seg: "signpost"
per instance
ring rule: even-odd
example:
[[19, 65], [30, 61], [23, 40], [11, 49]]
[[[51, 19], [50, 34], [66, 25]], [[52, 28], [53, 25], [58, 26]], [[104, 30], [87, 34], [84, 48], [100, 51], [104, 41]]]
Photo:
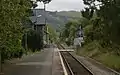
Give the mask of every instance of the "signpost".
[[83, 35], [83, 31], [81, 26], [80, 26], [77, 31], [76, 34], [76, 38], [74, 40], [74, 45], [76, 49], [76, 53], [82, 45], [80, 45], [84, 42]]

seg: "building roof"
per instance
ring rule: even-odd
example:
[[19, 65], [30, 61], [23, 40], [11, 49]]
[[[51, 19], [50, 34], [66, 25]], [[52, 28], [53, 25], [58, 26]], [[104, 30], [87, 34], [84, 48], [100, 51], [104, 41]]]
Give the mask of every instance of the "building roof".
[[32, 22], [33, 23], [37, 24], [38, 25], [45, 24], [45, 13], [44, 9], [32, 9], [33, 13], [33, 16], [30, 17], [30, 19]]

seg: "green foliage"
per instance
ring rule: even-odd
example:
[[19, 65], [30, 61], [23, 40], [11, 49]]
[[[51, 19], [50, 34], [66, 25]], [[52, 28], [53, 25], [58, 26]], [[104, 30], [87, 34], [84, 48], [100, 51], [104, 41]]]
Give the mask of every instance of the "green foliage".
[[78, 20], [78, 21], [82, 26], [83, 28], [88, 25], [90, 24], [89, 20], [83, 17]]
[[[88, 56], [93, 58], [114, 69], [118, 71], [120, 70], [120, 63], [119, 65], [120, 59], [119, 61], [120, 53], [120, 39], [119, 41], [120, 35], [119, 36], [120, 30], [120, 25], [119, 27], [120, 21], [119, 23], [120, 15], [120, 1], [118, 0], [83, 0], [85, 5], [87, 5], [87, 9], [83, 10], [82, 12], [82, 16], [88, 20], [87, 22], [89, 22], [84, 26], [85, 38], [85, 45], [80, 52], [81, 55]], [[98, 3], [95, 2], [97, 1]], [[91, 14], [92, 16], [89, 15]], [[92, 10], [92, 14], [91, 12]], [[84, 24], [83, 22], [82, 24]]]
[[84, 33], [86, 37], [85, 39], [86, 43], [91, 42], [93, 38], [93, 30], [92, 32], [93, 25], [89, 25], [84, 28]]
[[87, 18], [89, 20], [93, 17], [94, 9], [92, 8], [93, 9], [85, 8], [86, 9], [81, 11], [83, 17]]
[[[28, 17], [30, 13], [30, 8], [33, 6], [34, 7], [38, 6], [36, 5], [32, 2], [29, 0], [0, 0], [0, 52], [2, 56], [2, 61], [4, 61], [6, 59], [10, 59], [16, 57], [21, 57], [25, 51], [22, 47], [22, 40], [21, 42], [25, 29], [23, 28], [28, 28], [28, 23], [31, 24], [33, 23], [30, 23]], [[30, 47], [32, 42], [36, 43], [37, 44], [32, 45], [34, 46], [38, 46], [37, 47], [41, 45], [38, 43], [40, 39], [38, 35], [38, 33], [36, 33], [33, 31], [28, 33], [31, 35], [28, 35], [28, 37], [31, 37], [27, 40], [29, 41], [29, 45], [28, 46]], [[41, 0], [46, 3], [47, 3], [52, 0]], [[33, 41], [33, 38], [37, 40]], [[29, 36], [32, 35], [34, 35], [34, 38], [33, 36]], [[33, 51], [35, 49], [34, 47]], [[31, 43], [31, 39], [32, 41]]]
[[[115, 43], [120, 44], [119, 42], [120, 42], [118, 38], [120, 38], [119, 31], [120, 33], [119, 29], [120, 31], [120, 25], [119, 27], [120, 21], [119, 23], [120, 15], [119, 17], [120, 13], [119, 9], [120, 11], [119, 5], [120, 7], [120, 1], [118, 0], [111, 0], [113, 1], [109, 0], [94, 0], [94, 1], [92, 0], [83, 0], [86, 5], [88, 6], [88, 10], [94, 10], [97, 16], [98, 18], [99, 16], [99, 19], [97, 18], [92, 21], [94, 22], [93, 25], [95, 26], [93, 26], [97, 32], [96, 34], [101, 35], [102, 35], [102, 36], [105, 42], [106, 41], [110, 43], [108, 44]], [[88, 16], [84, 13], [88, 13], [91, 11], [86, 11], [81, 14], [86, 15], [82, 17]], [[96, 1], [100, 2], [102, 2], [96, 5], [95, 2]], [[101, 38], [101, 36], [100, 36], [96, 38]], [[99, 6], [99, 10], [98, 8]], [[90, 19], [89, 17], [88, 19]]]
[[70, 17], [74, 17], [78, 18], [82, 17], [80, 12], [76, 11], [59, 11], [61, 12], [57, 12], [57, 15]]
[[71, 21], [67, 23], [66, 22], [65, 27], [61, 33], [60, 37], [61, 41], [65, 41], [68, 46], [73, 45], [73, 41], [76, 36], [76, 32], [78, 27], [79, 27], [79, 23], [76, 21]]
[[[106, 54], [102, 54], [102, 55], [96, 58], [98, 61], [103, 62], [103, 64], [104, 64], [110, 67], [111, 68], [112, 68], [118, 71], [119, 73], [120, 67], [120, 56], [112, 55], [107, 54], [106, 56]], [[99, 57], [99, 60], [98, 59]]]
[[85, 46], [81, 48], [77, 54], [82, 55], [80, 56], [90, 57], [104, 64], [105, 65], [118, 71], [120, 71], [120, 62], [119, 64], [120, 60], [120, 56], [119, 56], [116, 54], [114, 54], [115, 50], [114, 52], [115, 48], [114, 47], [114, 51], [111, 47], [111, 49], [109, 48], [105, 48], [101, 47], [101, 46], [97, 40], [95, 41], [94, 41], [85, 45]]
[[31, 7], [31, 2], [30, 4], [29, 0], [0, 0], [0, 50], [2, 53], [2, 59], [4, 62], [4, 59], [9, 59], [15, 57], [21, 57], [24, 51], [24, 50], [21, 45], [21, 41], [23, 33], [23, 27], [21, 22], [23, 17], [28, 16], [28, 12], [27, 12], [30, 7]]
[[[34, 30], [30, 29], [27, 33], [27, 44], [28, 50], [32, 50], [30, 51], [35, 52], [37, 50], [43, 49], [42, 48], [42, 44], [43, 46], [42, 42], [42, 38], [38, 32]], [[26, 37], [25, 39], [26, 35], [24, 35], [22, 41], [22, 45], [25, 49], [25, 45]]]
[[52, 42], [57, 42], [58, 36], [56, 30], [54, 29], [49, 25], [47, 25], [47, 32], [49, 36], [49, 40]]
[[[84, 10], [86, 11], [82, 11], [82, 13], [83, 17], [84, 17], [89, 20], [89, 24], [86, 25], [85, 28], [86, 41], [95, 40], [99, 41], [99, 43], [103, 48], [108, 47], [114, 49], [114, 52], [119, 53], [120, 51], [118, 50], [119, 49], [120, 41], [119, 42], [120, 34], [119, 36], [120, 30], [120, 25], [119, 27], [120, 21], [119, 23], [120, 15], [119, 17], [120, 13], [119, 9], [120, 11], [119, 5], [120, 7], [120, 2], [119, 0], [83, 0], [85, 5], [89, 6], [87, 7], [88, 8]], [[94, 12], [92, 12], [93, 16], [91, 16], [90, 18], [89, 13], [90, 15], [92, 10], [94, 10]], [[97, 1], [98, 3], [99, 4], [94, 3]], [[116, 48], [118, 48], [117, 51], [116, 52]]]

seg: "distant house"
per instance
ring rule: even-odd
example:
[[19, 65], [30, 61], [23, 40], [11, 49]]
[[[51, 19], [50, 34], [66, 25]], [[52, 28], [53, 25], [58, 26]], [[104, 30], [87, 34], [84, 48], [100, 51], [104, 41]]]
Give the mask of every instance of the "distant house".
[[30, 18], [33, 24], [34, 23], [36, 25], [41, 25], [45, 24], [45, 10], [43, 9], [32, 9], [33, 13], [33, 14]]
[[44, 40], [45, 38], [45, 36], [44, 36], [46, 33], [46, 31], [43, 26], [45, 25], [46, 16], [45, 16], [47, 12], [46, 13], [44, 9], [32, 9], [32, 16], [30, 18], [32, 22], [34, 25], [33, 24], [33, 29], [40, 33], [41, 37], [42, 35]]

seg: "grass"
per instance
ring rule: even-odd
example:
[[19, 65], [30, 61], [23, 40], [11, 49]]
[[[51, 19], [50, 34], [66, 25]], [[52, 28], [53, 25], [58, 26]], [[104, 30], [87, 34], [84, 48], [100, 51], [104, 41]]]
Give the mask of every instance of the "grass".
[[107, 66], [116, 70], [120, 72], [120, 56], [107, 54], [101, 54], [103, 55], [99, 55], [99, 57], [94, 57], [95, 59], [101, 62]]
[[104, 52], [107, 50], [105, 48], [101, 48], [97, 42], [92, 42], [94, 43], [91, 43], [87, 45], [80, 49], [78, 53], [76, 54], [83, 56], [92, 58], [98, 61], [111, 68], [115, 70], [120, 72], [120, 56], [114, 54], [109, 52]]

